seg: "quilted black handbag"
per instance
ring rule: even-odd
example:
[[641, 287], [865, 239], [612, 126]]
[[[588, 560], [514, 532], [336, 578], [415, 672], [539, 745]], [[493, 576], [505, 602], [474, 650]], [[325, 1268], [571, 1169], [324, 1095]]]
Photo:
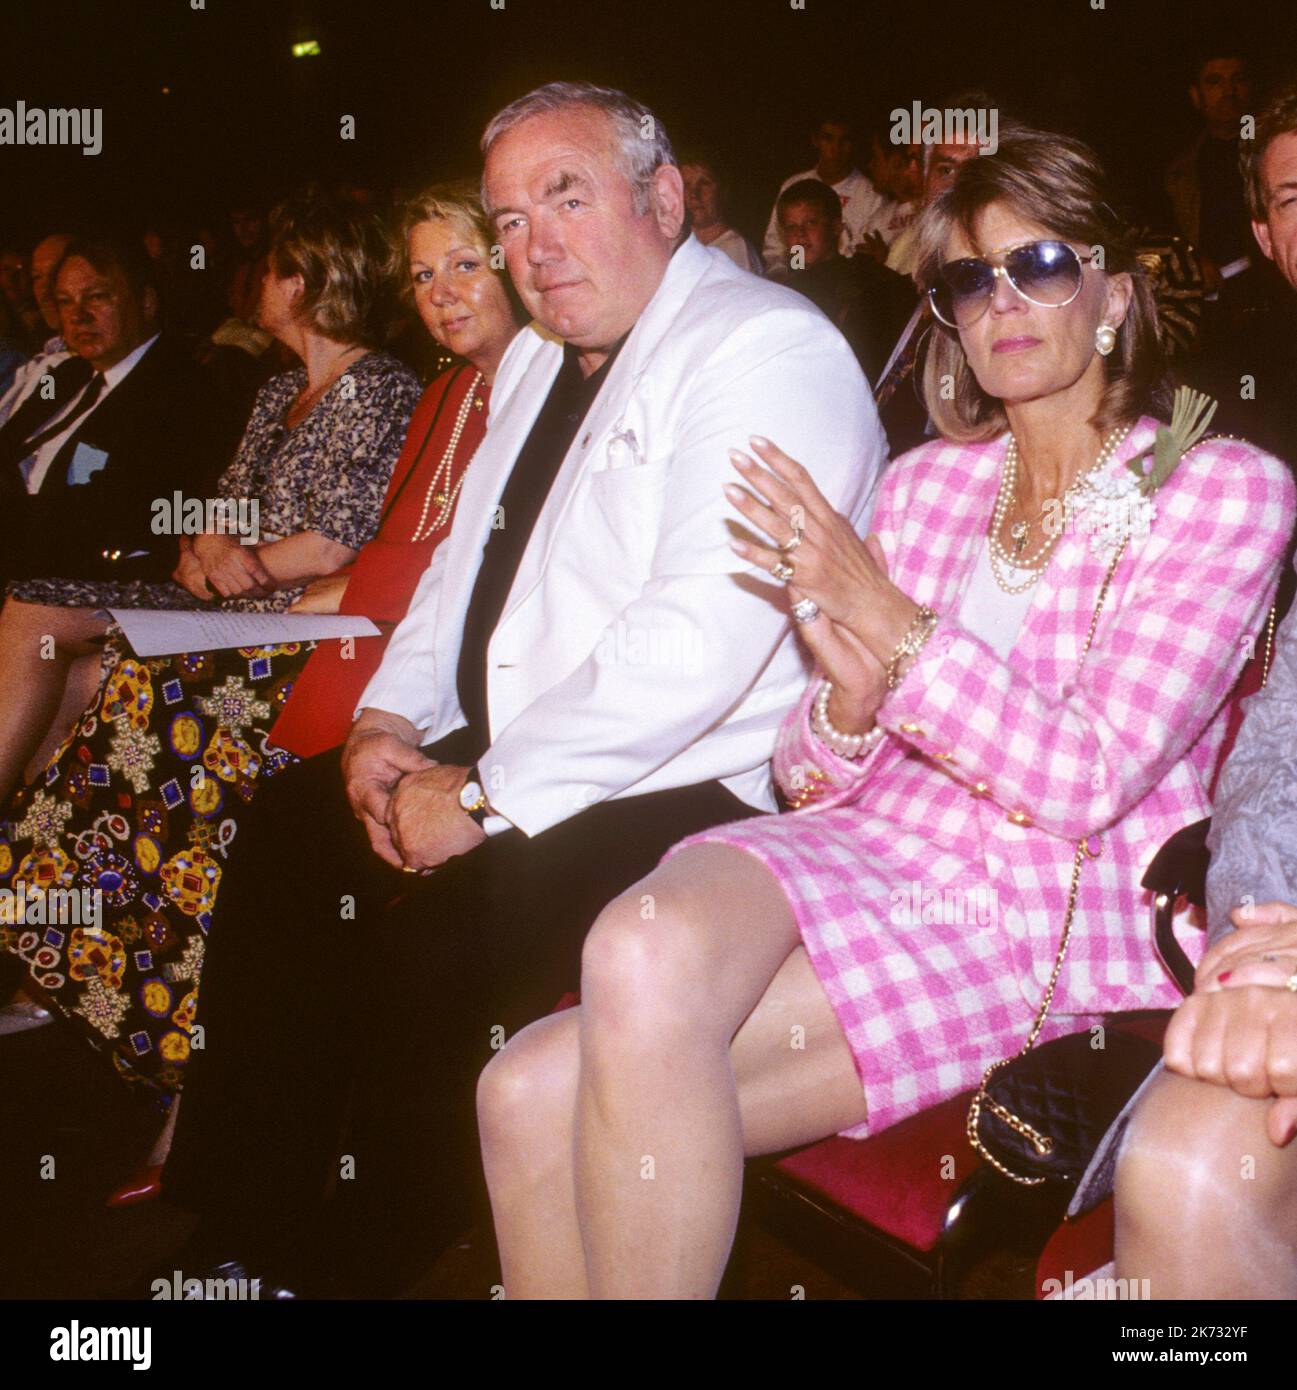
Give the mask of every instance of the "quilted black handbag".
[[1003, 1063], [976, 1100], [978, 1115], [969, 1122], [977, 1128], [983, 1156], [1010, 1179], [1072, 1190], [1080, 1179], [1111, 1122], [1159, 1060], [1162, 1047], [1144, 1038], [1112, 1027], [1104, 1030], [1099, 1047], [1090, 1030], [1056, 1039]]

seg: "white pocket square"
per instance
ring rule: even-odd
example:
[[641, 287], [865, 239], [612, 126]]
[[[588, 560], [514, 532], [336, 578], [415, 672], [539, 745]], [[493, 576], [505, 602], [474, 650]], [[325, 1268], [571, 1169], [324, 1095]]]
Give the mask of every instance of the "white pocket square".
[[609, 470], [624, 468], [642, 464], [643, 459], [635, 433], [633, 429], [613, 431], [606, 447]]
[[105, 467], [109, 457], [108, 453], [83, 443], [79, 443], [68, 466], [67, 481], [69, 485], [75, 486], [87, 483], [92, 475]]

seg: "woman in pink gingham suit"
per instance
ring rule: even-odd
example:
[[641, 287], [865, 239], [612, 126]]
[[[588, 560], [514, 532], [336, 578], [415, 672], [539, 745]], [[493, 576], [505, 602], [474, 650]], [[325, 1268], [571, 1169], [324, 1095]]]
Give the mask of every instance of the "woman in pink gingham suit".
[[[791, 561], [788, 592], [818, 672], [778, 735], [773, 772], [794, 809], [693, 835], [600, 916], [585, 945], [581, 1008], [532, 1024], [487, 1067], [478, 1093], [483, 1151], [509, 1296], [712, 1296], [735, 1230], [744, 1155], [774, 1152], [836, 1133], [860, 1138], [966, 1088], [1025, 1040], [1057, 955], [1078, 840], [1088, 839], [1069, 948], [1043, 1038], [1078, 1030], [1106, 1011], [1175, 1006], [1180, 995], [1152, 954], [1142, 871], [1169, 834], [1208, 813], [1207, 788], [1225, 729], [1223, 705], [1263, 627], [1294, 516], [1294, 489], [1285, 466], [1242, 441], [1207, 440], [1186, 454], [1158, 492], [1150, 528], [1132, 527], [1085, 650], [1110, 555], [1078, 528], [1030, 545], [1046, 557], [1020, 606], [985, 583], [989, 537], [1041, 536], [1045, 505], [1090, 470], [1101, 485], [1154, 446], [1163, 396], [1147, 281], [1102, 192], [1101, 171], [1084, 145], [1027, 131], [967, 164], [919, 228], [928, 285], [960, 258], [982, 268], [935, 304], [960, 325], [937, 333], [924, 378], [930, 411], [949, 438], [916, 448], [889, 468], [865, 543], [822, 502], [807, 472], [765, 440], [735, 462], [749, 488], [729, 495], [764, 543], [734, 546], [763, 571]], [[1076, 248], [1104, 245], [1107, 269], [1086, 265]], [[1045, 260], [1007, 262], [1003, 254], [1021, 246]], [[1057, 261], [1075, 273], [1071, 296], [1063, 294]], [[1006, 419], [1022, 474], [1014, 482]], [[994, 621], [1014, 609], [1008, 639]], [[825, 678], [829, 703], [814, 711]]]

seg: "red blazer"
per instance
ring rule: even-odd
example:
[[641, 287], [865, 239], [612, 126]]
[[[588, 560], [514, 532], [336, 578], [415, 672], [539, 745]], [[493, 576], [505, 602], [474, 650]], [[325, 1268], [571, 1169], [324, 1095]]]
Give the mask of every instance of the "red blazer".
[[416, 585], [453, 521], [454, 505], [440, 526], [417, 542], [413, 539], [422, 517], [426, 525], [439, 514], [441, 503], [428, 497], [462, 407], [468, 409], [455, 453], [434, 489], [437, 499], [454, 491], [485, 432], [489, 390], [471, 366], [447, 370], [430, 384], [415, 410], [385, 498], [383, 516], [376, 536], [362, 548], [354, 563], [338, 611], [366, 616], [385, 630], [378, 636], [322, 642], [313, 652], [269, 736], [270, 742], [306, 758], [345, 742], [360, 695], [379, 666], [393, 627], [404, 617]]

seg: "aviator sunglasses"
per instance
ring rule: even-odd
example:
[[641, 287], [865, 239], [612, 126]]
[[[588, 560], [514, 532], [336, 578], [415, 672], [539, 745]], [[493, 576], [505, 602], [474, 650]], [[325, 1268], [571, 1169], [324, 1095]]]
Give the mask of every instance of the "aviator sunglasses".
[[1093, 255], [1083, 256], [1066, 242], [1050, 239], [1034, 241], [977, 257], [954, 259], [939, 268], [937, 283], [927, 291], [932, 309], [939, 321], [955, 329], [967, 329], [984, 315], [993, 298], [996, 277], [1003, 276], [1022, 298], [1038, 306], [1056, 308], [1070, 304], [1081, 290], [1084, 266], [1093, 260]]

